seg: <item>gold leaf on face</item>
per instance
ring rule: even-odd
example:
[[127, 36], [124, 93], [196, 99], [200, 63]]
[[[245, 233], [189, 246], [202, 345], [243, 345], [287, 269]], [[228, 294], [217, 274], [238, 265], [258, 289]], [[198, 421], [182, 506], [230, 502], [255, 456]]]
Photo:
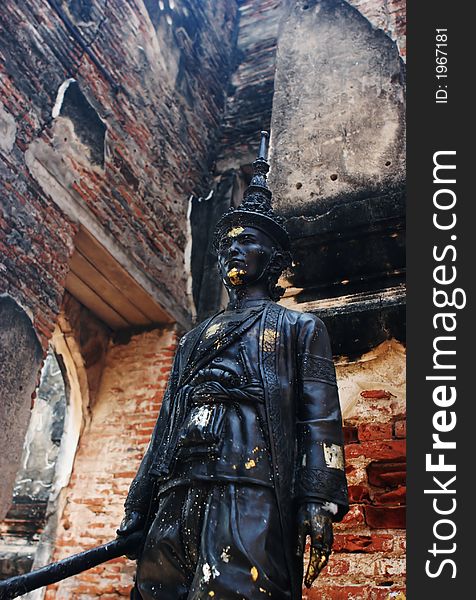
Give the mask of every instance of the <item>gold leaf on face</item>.
[[228, 237], [232, 238], [236, 237], [244, 231], [244, 228], [242, 227], [235, 227], [228, 231], [227, 236]]
[[230, 282], [233, 286], [241, 285], [243, 283], [242, 276], [246, 274], [246, 271], [233, 267], [227, 274], [228, 277]]

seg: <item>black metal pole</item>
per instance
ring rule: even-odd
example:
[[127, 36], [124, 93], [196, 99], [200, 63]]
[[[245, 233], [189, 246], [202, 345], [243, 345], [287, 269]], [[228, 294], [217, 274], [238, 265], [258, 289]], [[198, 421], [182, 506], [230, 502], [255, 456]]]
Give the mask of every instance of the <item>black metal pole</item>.
[[139, 546], [143, 536], [143, 532], [135, 532], [127, 537], [120, 537], [101, 546], [79, 553], [26, 574], [14, 577], [0, 582], [0, 600], [10, 600], [33, 590], [62, 580], [110, 560], [132, 552]]

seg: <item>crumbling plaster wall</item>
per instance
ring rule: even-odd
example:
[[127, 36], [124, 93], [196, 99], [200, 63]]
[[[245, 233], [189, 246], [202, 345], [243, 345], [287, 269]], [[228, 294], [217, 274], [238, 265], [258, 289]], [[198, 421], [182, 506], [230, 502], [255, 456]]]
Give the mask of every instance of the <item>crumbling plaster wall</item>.
[[[111, 331], [89, 311], [66, 292], [63, 300], [62, 307], [40, 378], [38, 374], [42, 356], [41, 345], [36, 341], [37, 362], [30, 366], [29, 358], [34, 330], [26, 315], [19, 323], [18, 315], [22, 313], [10, 297], [0, 297], [0, 339], [0, 377], [5, 396], [0, 404], [0, 414], [2, 451], [0, 455], [5, 462], [1, 469], [3, 480], [1, 491], [5, 520], [0, 519], [0, 577], [18, 575], [32, 568], [39, 568], [50, 562], [55, 542], [57, 523], [64, 506], [66, 491], [81, 433], [90, 421], [104, 367]], [[26, 323], [29, 327], [30, 339], [19, 336]], [[32, 370], [30, 383], [24, 379], [24, 371]], [[60, 366], [56, 363], [52, 373], [52, 355], [57, 355]], [[34, 404], [30, 399], [36, 384], [40, 384], [35, 393]], [[11, 484], [16, 475], [15, 489], [11, 493]], [[38, 600], [40, 596], [35, 592], [30, 600]], [[17, 459], [24, 447], [21, 464]], [[26, 437], [21, 431], [28, 425]], [[17, 360], [21, 365], [23, 371], [18, 369]], [[14, 388], [8, 385], [10, 378]]]
[[369, 20], [373, 27], [380, 29], [386, 33], [397, 45], [399, 53], [404, 61], [406, 58], [406, 4], [405, 0], [347, 0], [349, 4], [357, 8], [362, 15]]
[[[60, 366], [52, 350], [47, 356], [41, 374], [41, 378], [25, 438], [20, 467], [16, 475], [13, 497], [9, 496], [9, 509], [4, 520], [0, 519], [0, 579], [13, 576], [31, 570], [40, 535], [43, 531], [47, 519], [48, 501], [56, 479], [58, 460], [61, 454], [67, 402], [65, 384]], [[2, 486], [2, 490], [9, 491], [9, 487]]]
[[290, 217], [306, 216], [315, 217], [326, 211], [336, 202], [348, 202], [353, 198], [374, 195], [383, 189], [402, 185], [405, 175], [404, 156], [405, 125], [403, 64], [396, 45], [382, 30], [374, 28], [370, 22], [344, 0], [298, 0], [288, 10], [280, 29], [272, 120], [272, 156], [273, 168], [270, 180], [276, 199], [276, 208]]

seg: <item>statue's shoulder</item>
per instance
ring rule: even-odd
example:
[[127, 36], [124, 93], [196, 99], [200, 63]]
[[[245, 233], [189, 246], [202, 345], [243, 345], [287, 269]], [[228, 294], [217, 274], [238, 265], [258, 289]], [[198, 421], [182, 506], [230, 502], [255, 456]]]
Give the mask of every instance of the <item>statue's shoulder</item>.
[[332, 355], [331, 346], [328, 332], [325, 324], [321, 318], [313, 313], [297, 311], [290, 309], [286, 309], [285, 316], [285, 320], [289, 322], [289, 329], [293, 337], [297, 340], [301, 352], [309, 352], [315, 355], [331, 359]]
[[324, 323], [316, 314], [292, 309], [286, 307], [282, 307], [284, 310], [284, 318], [291, 324], [293, 324], [298, 327], [305, 327], [321, 329], [325, 327]]

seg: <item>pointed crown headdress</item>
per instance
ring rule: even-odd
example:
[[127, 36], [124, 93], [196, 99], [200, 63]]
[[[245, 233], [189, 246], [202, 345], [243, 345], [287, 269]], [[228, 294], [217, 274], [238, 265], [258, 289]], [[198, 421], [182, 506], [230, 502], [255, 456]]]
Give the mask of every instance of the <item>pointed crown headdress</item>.
[[253, 169], [253, 174], [250, 184], [244, 193], [242, 203], [235, 208], [231, 207], [219, 220], [216, 226], [213, 241], [214, 248], [218, 251], [220, 240], [234, 227], [253, 227], [263, 231], [275, 241], [283, 250], [288, 251], [290, 247], [289, 236], [284, 224], [285, 220], [274, 212], [271, 204], [272, 193], [267, 184], [267, 175], [269, 168], [267, 161], [267, 143], [269, 136], [268, 132], [262, 131], [259, 151], [257, 159], [252, 163]]

